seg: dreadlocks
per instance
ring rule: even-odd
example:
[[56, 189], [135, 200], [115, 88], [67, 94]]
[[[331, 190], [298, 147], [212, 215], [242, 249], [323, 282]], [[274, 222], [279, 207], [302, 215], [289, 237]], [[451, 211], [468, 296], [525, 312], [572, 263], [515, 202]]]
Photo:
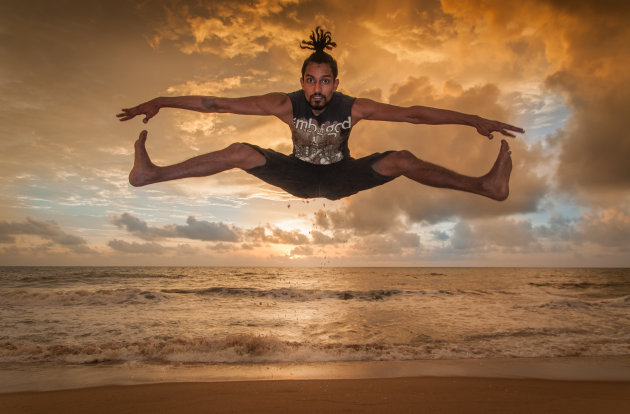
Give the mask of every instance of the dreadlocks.
[[336, 43], [332, 41], [332, 37], [331, 32], [325, 31], [318, 26], [316, 28], [309, 37], [312, 40], [308, 41], [302, 40], [300, 47], [303, 49], [315, 50], [304, 62], [302, 68], [302, 77], [304, 77], [306, 66], [310, 63], [315, 63], [320, 64], [324, 63], [329, 65], [333, 73], [333, 78], [336, 79], [338, 74], [338, 70], [337, 63], [333, 57], [324, 50], [331, 50], [336, 47]]

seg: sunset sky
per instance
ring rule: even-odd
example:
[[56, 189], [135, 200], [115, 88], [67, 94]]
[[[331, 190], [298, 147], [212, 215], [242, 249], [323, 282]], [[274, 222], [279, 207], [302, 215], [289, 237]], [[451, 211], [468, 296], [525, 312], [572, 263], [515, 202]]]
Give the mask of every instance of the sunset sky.
[[[630, 3], [619, 1], [457, 1], [453, 0], [359, 1], [316, 0], [184, 1], [149, 0], [109, 1], [7, 1], [0, 3], [0, 265], [479, 266], [630, 266], [630, 55]], [[290, 154], [290, 130], [276, 118], [197, 113], [165, 108], [145, 126], [139, 118], [121, 124], [114, 114], [157, 96], [197, 94], [233, 97], [299, 90], [300, 66], [309, 53], [297, 46], [317, 24], [331, 31], [338, 47], [330, 53], [338, 60], [341, 92], [399, 105], [423, 105], [451, 109], [511, 123], [527, 130], [511, 142], [514, 166], [509, 199], [500, 203], [479, 196], [422, 186], [405, 178], [339, 201], [297, 199], [238, 170], [206, 178], [196, 178], [135, 188], [127, 184], [135, 140], [142, 129], [148, 129], [148, 150], [156, 164], [169, 164], [224, 147], [233, 142], [249, 142]], [[488, 140], [469, 127], [398, 124], [364, 121], [353, 129], [349, 146], [354, 157], [387, 150], [408, 149], [421, 158], [468, 175], [482, 175], [490, 169], [499, 149], [500, 139]]]

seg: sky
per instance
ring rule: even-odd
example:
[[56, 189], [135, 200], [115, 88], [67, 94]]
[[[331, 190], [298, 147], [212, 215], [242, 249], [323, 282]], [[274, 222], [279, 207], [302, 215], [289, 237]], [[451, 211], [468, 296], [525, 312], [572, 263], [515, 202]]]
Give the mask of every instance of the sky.
[[[434, 0], [378, 1], [294, 0], [168, 1], [164, 0], [66, 1], [11, 0], [0, 2], [0, 265], [311, 266], [630, 266], [630, 139], [627, 126], [630, 103], [630, 4], [624, 1], [552, 1]], [[426, 187], [404, 178], [338, 201], [297, 199], [237, 169], [206, 178], [193, 178], [135, 188], [128, 184], [135, 140], [142, 129], [148, 129], [147, 148], [154, 162], [162, 166], [226, 147], [233, 142], [248, 142], [290, 154], [290, 129], [276, 118], [202, 113], [165, 108], [145, 126], [138, 118], [121, 124], [114, 114], [158, 96], [203, 95], [234, 97], [298, 90], [301, 64], [309, 54], [298, 46], [318, 24], [331, 32], [338, 46], [331, 53], [339, 63], [340, 92], [403, 106], [422, 105], [449, 109], [507, 122], [524, 128], [526, 133], [510, 140], [514, 167], [507, 201], [500, 202], [456, 191]], [[349, 146], [354, 158], [388, 150], [409, 150], [418, 157], [467, 175], [480, 176], [488, 172], [499, 150], [500, 139], [488, 140], [469, 127], [452, 125], [433, 126], [363, 121], [352, 130]]]

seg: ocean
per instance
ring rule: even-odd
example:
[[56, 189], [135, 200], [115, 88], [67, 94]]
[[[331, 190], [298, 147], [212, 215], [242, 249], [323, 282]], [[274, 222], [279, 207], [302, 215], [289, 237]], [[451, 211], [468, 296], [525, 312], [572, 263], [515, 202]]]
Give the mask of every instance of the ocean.
[[[89, 367], [92, 376], [115, 367], [129, 367], [146, 372], [160, 372], [173, 367], [211, 368], [234, 375], [258, 367], [279, 365], [305, 366], [318, 363], [438, 360], [486, 360], [498, 358], [618, 357], [630, 355], [630, 269], [536, 268], [412, 268], [118, 267], [0, 267], [0, 370], [22, 376], [22, 383], [37, 377], [37, 372], [58, 372]], [[6, 384], [12, 379], [6, 375], [0, 378], [0, 391], [14, 389]]]

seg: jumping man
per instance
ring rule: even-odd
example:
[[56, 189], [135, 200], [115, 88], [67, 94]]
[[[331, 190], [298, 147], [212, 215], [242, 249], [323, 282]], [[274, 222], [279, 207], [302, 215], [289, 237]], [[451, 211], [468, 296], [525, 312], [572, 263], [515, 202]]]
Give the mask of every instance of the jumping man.
[[291, 93], [270, 93], [265, 95], [236, 98], [203, 96], [159, 97], [132, 108], [124, 109], [117, 115], [122, 122], [143, 114], [145, 124], [164, 107], [177, 108], [209, 113], [227, 113], [247, 115], [273, 115], [291, 127], [294, 152], [289, 156], [248, 143], [234, 143], [221, 150], [198, 156], [174, 165], [158, 166], [152, 163], [145, 147], [148, 132], [143, 130], [135, 144], [135, 157], [129, 180], [133, 187], [183, 178], [208, 176], [234, 168], [239, 168], [299, 198], [325, 197], [334, 201], [370, 188], [384, 184], [402, 175], [422, 184], [474, 193], [500, 201], [507, 198], [512, 164], [508, 143], [503, 139], [498, 157], [488, 173], [480, 177], [470, 177], [422, 160], [406, 150], [377, 153], [356, 160], [349, 155], [348, 141], [351, 130], [361, 119], [435, 125], [446, 124], [459, 124], [475, 127], [478, 133], [492, 139], [494, 131], [514, 138], [510, 131], [523, 133], [523, 129], [507, 124], [453, 111], [420, 106], [402, 107], [381, 103], [368, 99], [351, 97], [336, 91], [339, 84], [337, 63], [333, 57], [324, 50], [336, 47], [331, 35], [318, 27], [300, 47], [315, 50], [302, 65], [301, 90]]

